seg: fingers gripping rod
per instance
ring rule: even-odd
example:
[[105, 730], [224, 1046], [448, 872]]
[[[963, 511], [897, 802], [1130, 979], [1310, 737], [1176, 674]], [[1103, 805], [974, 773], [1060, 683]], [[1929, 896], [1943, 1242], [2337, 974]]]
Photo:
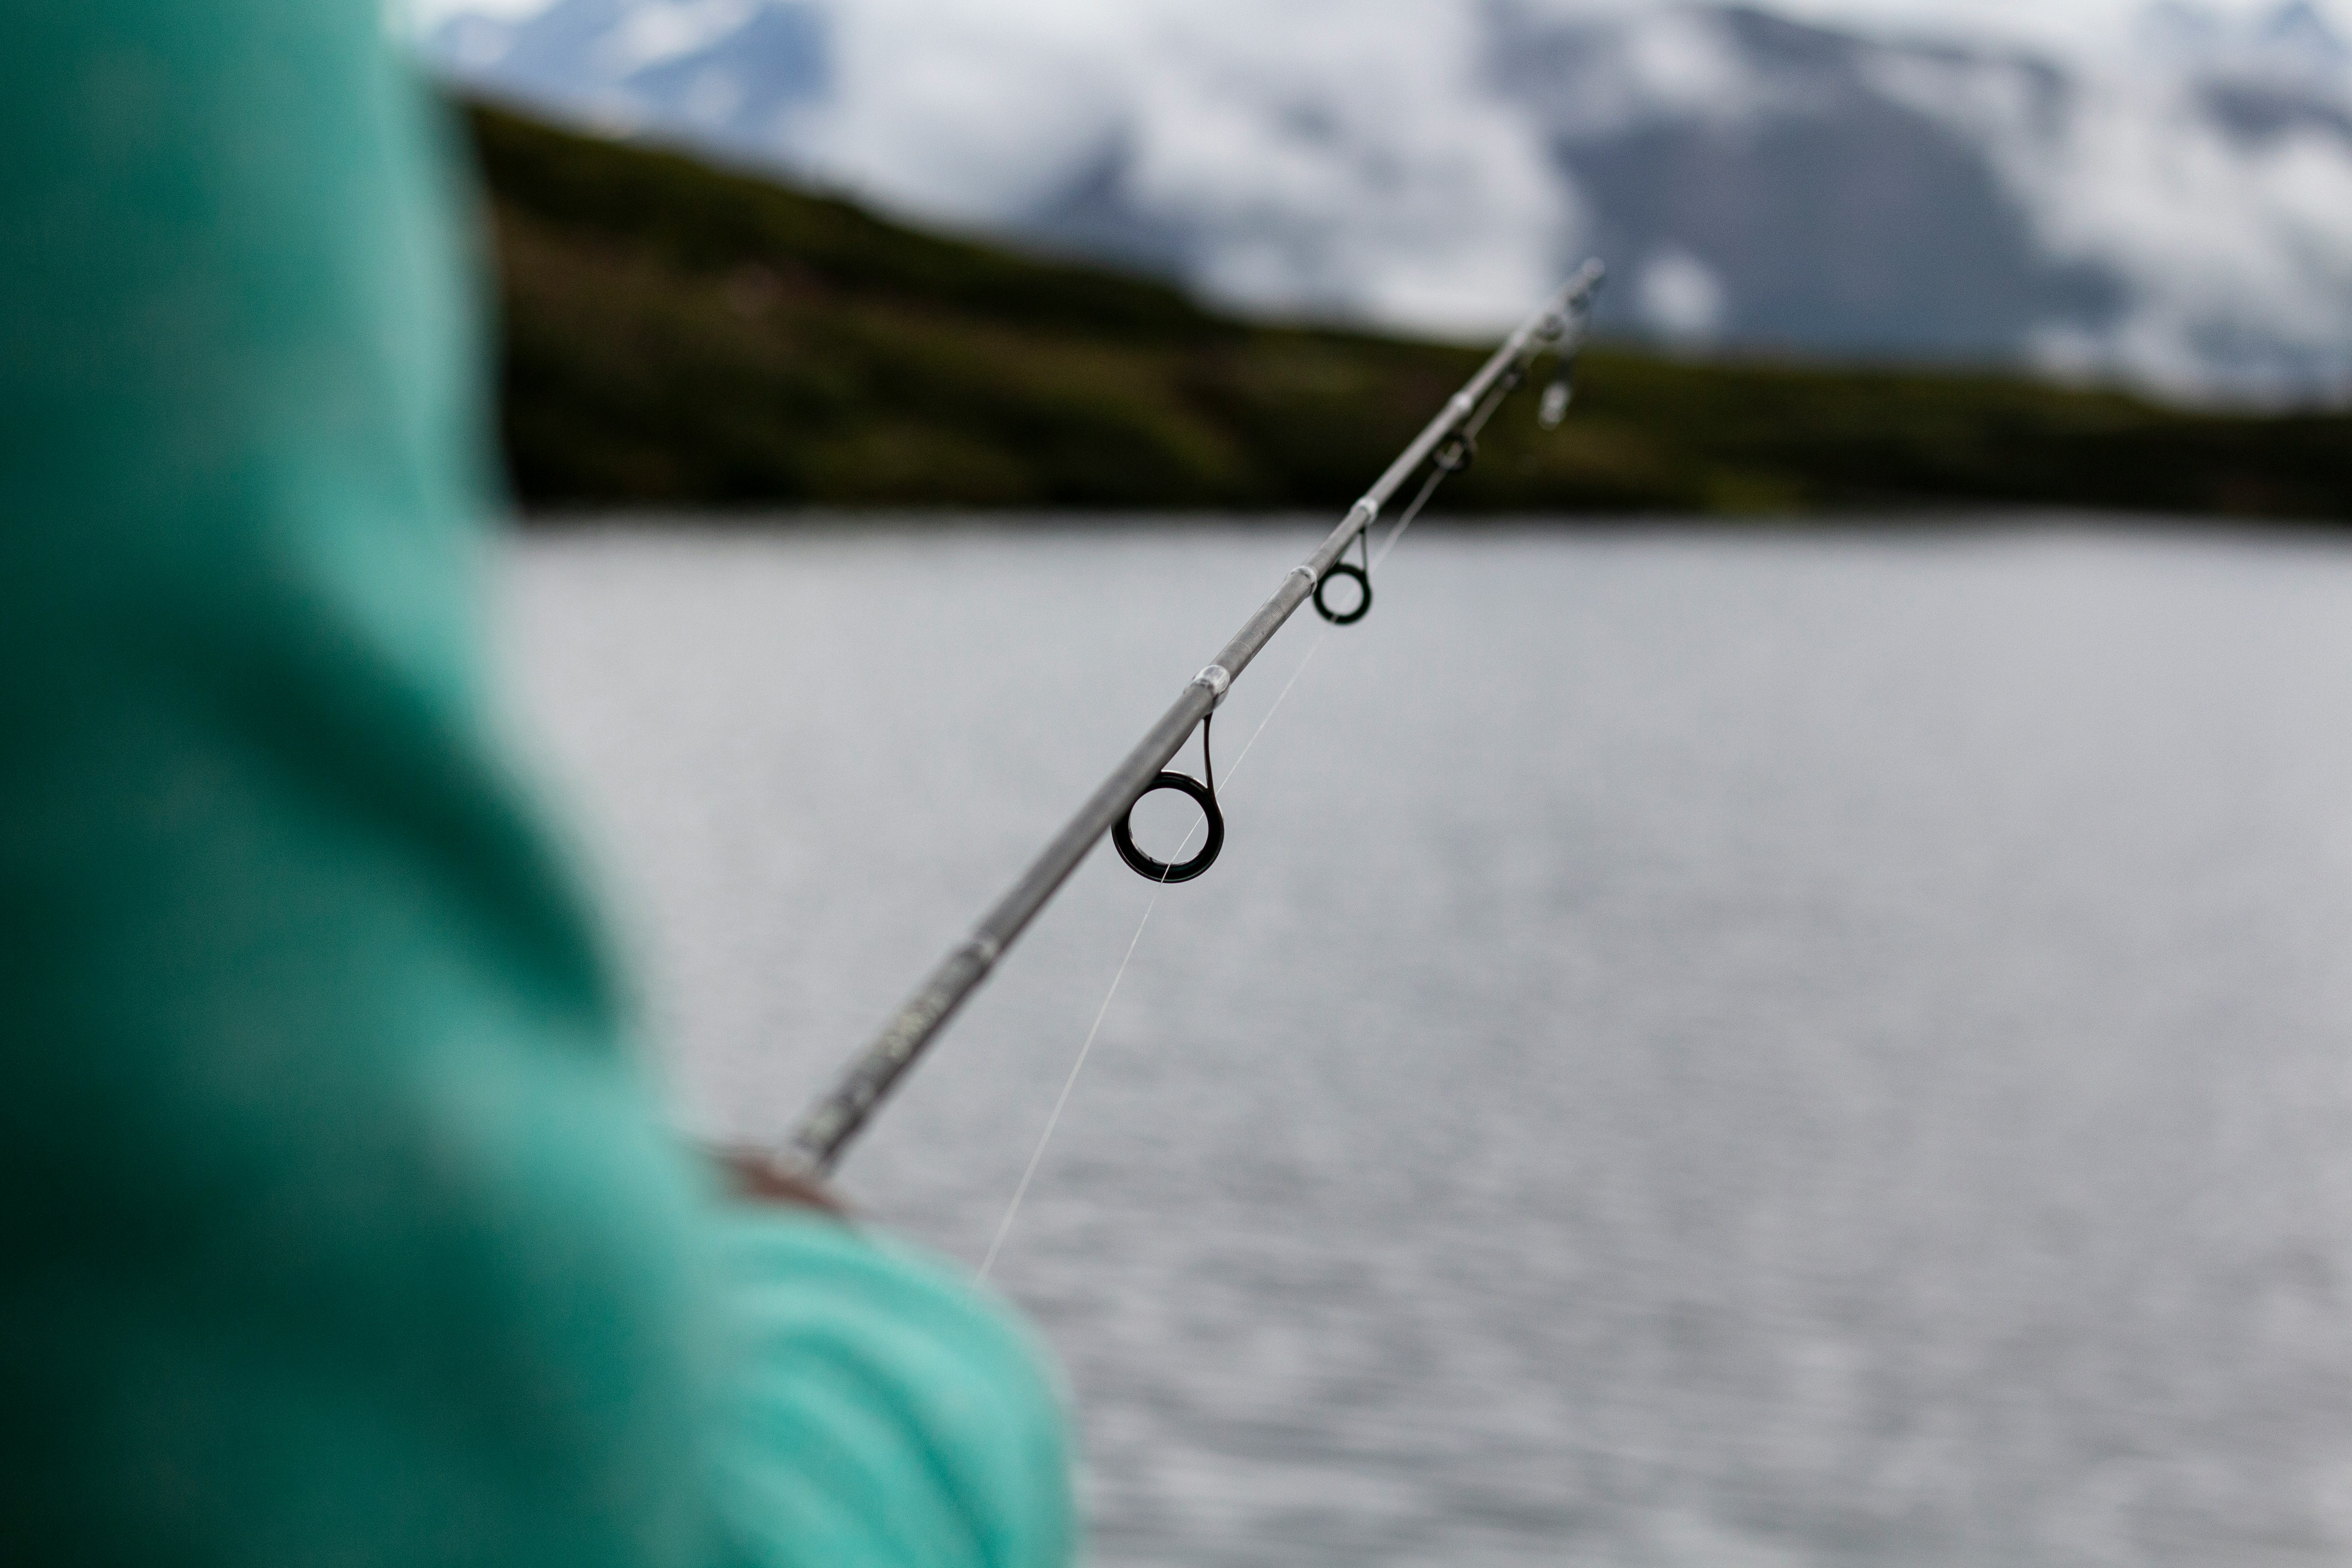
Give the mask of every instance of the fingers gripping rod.
[[810, 1175], [826, 1174], [884, 1100], [1076, 868], [1147, 789], [1255, 658], [1310, 595], [1344, 550], [1376, 521], [1398, 489], [1508, 381], [1515, 384], [1542, 352], [1570, 355], [1583, 339], [1591, 300], [1604, 274], [1599, 262], [1588, 261], [1545, 305], [1519, 326], [1385, 471], [1309, 558], [1287, 574], [1279, 587], [1197, 677], [962, 942], [941, 961], [796, 1127], [782, 1156], [785, 1165]]

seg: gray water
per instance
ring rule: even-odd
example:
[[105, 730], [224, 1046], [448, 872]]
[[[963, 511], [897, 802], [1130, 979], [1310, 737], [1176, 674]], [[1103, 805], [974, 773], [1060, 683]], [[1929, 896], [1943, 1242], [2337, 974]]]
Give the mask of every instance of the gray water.
[[[1162, 894], [996, 1272], [1064, 1359], [1083, 1430], [1094, 1559], [1107, 1564], [2304, 1564], [2352, 1560], [2352, 549], [2272, 541], [2011, 528], [1906, 537], [1421, 531], [1395, 556], [1360, 626], [1295, 621], [1239, 686], [1215, 727], [1231, 837], [1212, 874]], [[783, 1126], [1305, 550], [1305, 528], [1169, 526], [580, 532], [530, 540], [512, 583], [520, 696], [604, 863], [689, 1125], [766, 1136]], [[844, 1172], [868, 1213], [969, 1262], [982, 1253], [1153, 892], [1105, 849], [1088, 862]], [[1232, 762], [1311, 647], [1314, 658], [1244, 763]]]

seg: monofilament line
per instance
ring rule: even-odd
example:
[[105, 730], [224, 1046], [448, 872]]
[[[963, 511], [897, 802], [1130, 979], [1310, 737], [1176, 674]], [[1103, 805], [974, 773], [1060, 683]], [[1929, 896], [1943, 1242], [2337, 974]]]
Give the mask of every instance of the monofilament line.
[[[978, 1278], [987, 1279], [1004, 1242], [1104, 1022], [1112, 1001], [1133, 958], [1144, 931], [1166, 885], [1164, 881], [1155, 885], [1152, 895], [1045, 1124], [979, 1269]], [[1190, 843], [1190, 835], [1178, 851], [1179, 858]]]
[[[978, 1279], [988, 1279], [1006, 1240], [1071, 1095], [1166, 885], [1157, 882], [1140, 921], [1029, 1159], [978, 1270]], [[1227, 792], [1245, 759], [1336, 626], [1327, 622], [1225, 772]], [[1430, 498], [1444, 472], [1435, 470], [1370, 561], [1376, 570]], [[1175, 853], [1180, 860], [1202, 826], [1195, 823]]]
[[1402, 515], [1369, 563], [1368, 574], [1378, 568], [1394, 548], [1430, 500], [1447, 472], [1441, 468], [1433, 468], [1415, 498]]
[[[1093, 1046], [1167, 883], [1156, 882], [1143, 915], [1044, 1128], [980, 1267], [977, 1278], [989, 1278]], [[1305, 655], [1245, 743], [1226, 769], [1227, 790], [1239, 768], [1333, 627], [1328, 624]], [[1196, 823], [1177, 848], [1176, 857], [1181, 859], [1202, 826]]]

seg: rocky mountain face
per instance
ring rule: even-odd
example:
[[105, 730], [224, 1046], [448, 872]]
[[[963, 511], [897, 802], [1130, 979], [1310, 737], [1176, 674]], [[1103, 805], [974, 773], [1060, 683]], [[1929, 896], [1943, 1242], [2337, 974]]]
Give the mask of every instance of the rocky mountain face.
[[1341, 29], [1328, 0], [1236, 10], [1239, 0], [1152, 7], [1077, 37], [1011, 29], [988, 38], [923, 22], [921, 4], [838, 8], [825, 0], [559, 0], [520, 21], [458, 14], [428, 37], [428, 53], [459, 82], [608, 125], [656, 133], [849, 190], [890, 209], [1160, 272], [1230, 306], [1453, 332], [1491, 326], [1589, 251], [1613, 266], [1610, 326], [1691, 348], [2014, 362], [2194, 397], [2323, 400], [2352, 391], [2352, 52], [2308, 0], [2247, 25], [2168, 0], [2102, 48], [2060, 56], [1979, 39], [1870, 37], [1747, 7], [1635, 5], [1601, 0], [1406, 0]]

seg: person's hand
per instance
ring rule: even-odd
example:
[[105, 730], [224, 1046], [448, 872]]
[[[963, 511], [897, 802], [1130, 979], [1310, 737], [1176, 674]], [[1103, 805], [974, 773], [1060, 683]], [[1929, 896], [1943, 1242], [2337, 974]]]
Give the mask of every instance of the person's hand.
[[720, 1170], [731, 1195], [746, 1201], [773, 1203], [814, 1209], [836, 1218], [849, 1218], [847, 1208], [820, 1184], [780, 1167], [769, 1155], [755, 1150], [733, 1148], [709, 1151], [709, 1156]]

